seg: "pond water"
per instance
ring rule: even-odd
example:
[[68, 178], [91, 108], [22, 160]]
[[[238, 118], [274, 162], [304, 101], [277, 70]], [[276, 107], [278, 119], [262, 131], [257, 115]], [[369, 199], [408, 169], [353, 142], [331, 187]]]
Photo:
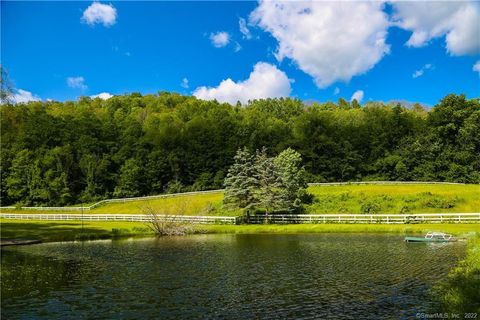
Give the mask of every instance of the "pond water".
[[1, 274], [2, 319], [123, 319], [148, 318], [177, 319], [208, 318], [249, 319], [254, 318], [389, 319], [414, 318], [417, 312], [425, 312], [437, 307], [428, 289], [441, 280], [464, 254], [464, 243], [436, 244], [406, 244], [400, 236], [331, 234], [307, 235], [201, 235], [152, 239], [83, 242], [71, 243], [51, 243], [2, 249]]

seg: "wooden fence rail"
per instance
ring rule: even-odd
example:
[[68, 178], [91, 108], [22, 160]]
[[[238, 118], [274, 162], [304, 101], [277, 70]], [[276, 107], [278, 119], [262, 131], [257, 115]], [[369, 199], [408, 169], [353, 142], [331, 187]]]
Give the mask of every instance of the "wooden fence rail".
[[249, 223], [253, 224], [270, 223], [278, 224], [325, 223], [355, 223], [378, 224], [394, 224], [417, 223], [480, 223], [480, 213], [432, 213], [428, 214], [314, 214], [292, 215], [257, 215], [249, 217]]
[[[310, 223], [314, 224], [323, 223], [353, 223], [376, 224], [395, 224], [418, 223], [480, 223], [480, 213], [433, 213], [428, 214], [382, 214], [368, 215], [364, 214], [360, 215], [356, 214], [287, 215], [262, 215], [250, 216], [248, 220], [244, 217], [208, 216], [195, 216], [177, 215], [159, 216], [160, 219], [202, 224], [238, 224], [243, 223], [260, 224], [264, 223], [283, 224], [293, 224]], [[8, 219], [29, 220], [60, 220], [93, 221], [117, 221], [148, 222], [152, 220], [152, 216], [143, 214], [38, 214], [27, 214], [1, 213], [0, 218]]]
[[[138, 222], [151, 222], [153, 218], [151, 215], [139, 214], [80, 214], [25, 214], [1, 213], [0, 218], [8, 219], [29, 220], [53, 220], [64, 221], [68, 220], [81, 221], [115, 221]], [[172, 221], [193, 223], [202, 224], [234, 224], [238, 221], [236, 217], [217, 216], [195, 216], [173, 215], [169, 215], [167, 216], [157, 216], [157, 219], [167, 221]]]

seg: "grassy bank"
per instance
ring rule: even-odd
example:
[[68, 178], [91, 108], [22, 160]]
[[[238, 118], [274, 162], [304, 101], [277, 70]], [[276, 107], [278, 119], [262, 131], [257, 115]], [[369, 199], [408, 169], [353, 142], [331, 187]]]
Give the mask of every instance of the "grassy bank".
[[149, 235], [153, 235], [146, 225], [142, 223], [130, 222], [84, 222], [83, 227], [81, 222], [77, 221], [63, 221], [17, 220], [0, 220], [1, 238], [16, 238], [39, 239], [46, 242], [59, 241], [87, 240], [100, 239], [105, 239], [117, 237], [127, 237]]
[[279, 234], [310, 233], [381, 233], [404, 234], [423, 234], [429, 231], [437, 231], [449, 233], [456, 235], [462, 235], [474, 232], [480, 233], [480, 225], [476, 224], [440, 224], [392, 225], [358, 224], [301, 224], [279, 225], [272, 224], [270, 225], [206, 225], [199, 227], [206, 233], [221, 233], [244, 234], [272, 233]]
[[444, 312], [463, 314], [468, 312], [480, 314], [480, 234], [475, 237], [470, 238], [466, 258], [459, 263], [455, 268], [451, 270], [446, 281], [437, 287], [435, 291], [440, 296]]
[[[442, 213], [465, 212], [478, 212], [480, 208], [480, 185], [453, 185], [427, 184], [391, 185], [374, 184], [370, 185], [353, 185], [315, 186], [309, 187], [309, 192], [314, 195], [314, 202], [306, 207], [306, 212], [314, 214], [343, 213], [361, 214], [366, 213], [384, 213], [388, 214], [403, 213]], [[107, 203], [84, 213], [95, 214], [135, 214], [144, 213], [147, 207], [152, 208], [163, 214], [173, 214], [227, 216], [235, 216], [240, 214], [240, 210], [227, 210], [222, 206], [223, 192], [182, 196], [125, 202]], [[61, 213], [59, 211], [14, 210], [9, 209], [2, 211], [20, 213]], [[64, 211], [64, 213], [79, 213], [76, 211]]]
[[[84, 222], [83, 231], [81, 222], [75, 221], [14, 220], [1, 219], [1, 238], [19, 238], [40, 239], [44, 241], [63, 241], [87, 239], [100, 239], [118, 237], [153, 235], [145, 224], [133, 222]], [[257, 234], [261, 233], [270, 234], [321, 233], [381, 233], [404, 234], [419, 234], [431, 231], [440, 231], [460, 235], [468, 234], [474, 232], [480, 233], [480, 226], [476, 224], [429, 224], [407, 225], [383, 225], [361, 224], [296, 224], [292, 225], [196, 225], [194, 231], [195, 233], [248, 234]]]

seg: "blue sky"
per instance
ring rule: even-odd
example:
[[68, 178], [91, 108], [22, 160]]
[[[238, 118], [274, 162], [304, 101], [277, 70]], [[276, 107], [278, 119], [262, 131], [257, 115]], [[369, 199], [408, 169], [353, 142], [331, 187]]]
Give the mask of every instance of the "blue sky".
[[[272, 2], [117, 2], [33, 2], [1, 1], [1, 63], [7, 70], [17, 89], [18, 101], [37, 99], [73, 100], [82, 95], [91, 96], [104, 93], [103, 97], [131, 92], [154, 93], [164, 90], [196, 95], [201, 98], [231, 102], [269, 96], [292, 96], [304, 100], [335, 101], [341, 97], [350, 100], [353, 95], [362, 101], [399, 99], [434, 105], [447, 93], [464, 93], [470, 98], [478, 97], [480, 92], [480, 59], [479, 2], [452, 2], [387, 4], [346, 2], [330, 4], [323, 2], [277, 5]], [[245, 28], [239, 28], [243, 18]]]

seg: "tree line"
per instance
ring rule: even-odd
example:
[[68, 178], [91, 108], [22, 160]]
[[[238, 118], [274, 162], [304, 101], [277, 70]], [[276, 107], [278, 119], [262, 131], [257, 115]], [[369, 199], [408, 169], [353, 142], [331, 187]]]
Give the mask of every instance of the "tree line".
[[480, 183], [480, 104], [478, 99], [468, 99], [463, 95], [448, 95], [429, 111], [417, 104], [412, 108], [373, 102], [361, 106], [355, 102], [350, 103], [342, 99], [337, 102], [305, 104], [301, 100], [288, 98], [256, 100], [242, 106], [202, 100], [173, 93], [161, 92], [153, 95], [129, 94], [104, 100], [82, 97], [75, 101], [40, 101], [14, 105], [7, 102], [1, 106], [1, 193], [2, 205], [64, 205], [89, 202], [112, 197], [129, 197], [172, 192], [203, 190], [221, 188], [238, 149], [261, 150], [265, 145], [267, 157], [274, 157], [290, 147], [301, 154], [306, 180], [312, 182], [374, 180], [401, 180], [444, 181]]

